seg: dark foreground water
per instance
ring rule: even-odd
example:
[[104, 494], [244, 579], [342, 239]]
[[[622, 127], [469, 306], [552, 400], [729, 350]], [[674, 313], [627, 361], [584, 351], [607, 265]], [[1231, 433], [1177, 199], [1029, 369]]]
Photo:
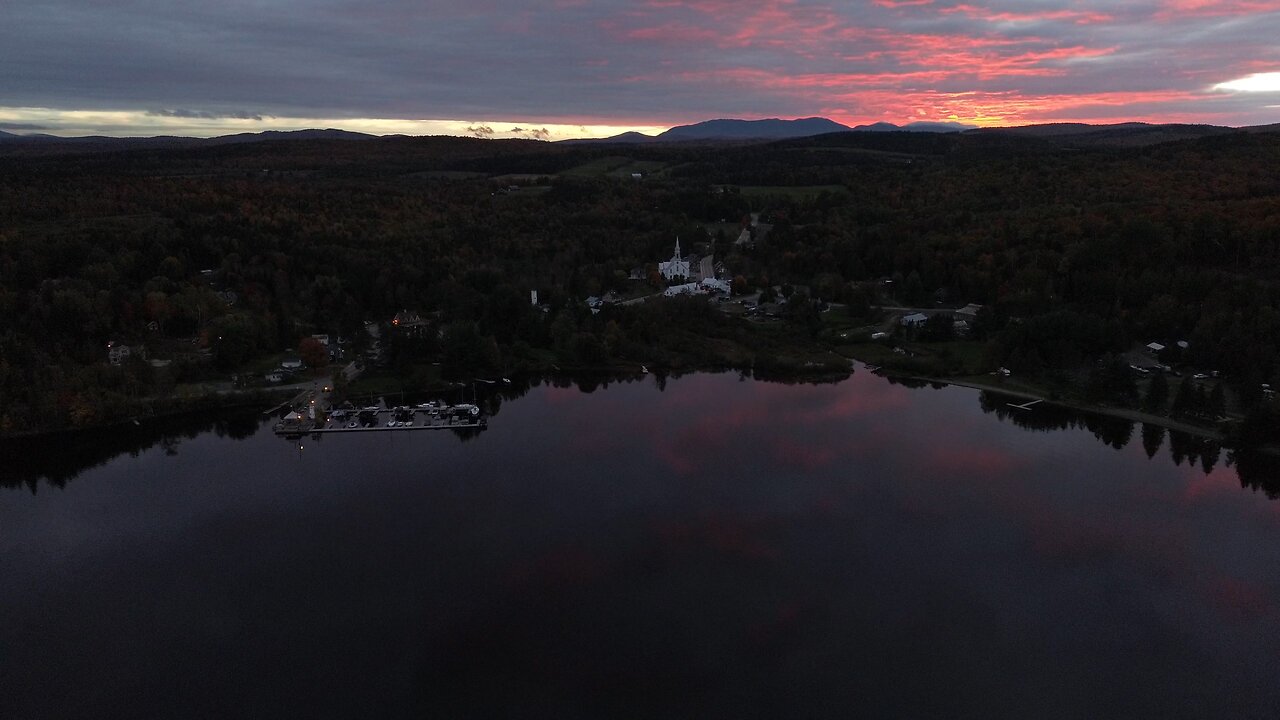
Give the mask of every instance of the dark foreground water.
[[1204, 443], [1123, 422], [1008, 409], [1002, 400], [962, 388], [912, 389], [861, 373], [841, 385], [778, 385], [707, 374], [594, 388], [540, 386], [502, 404], [486, 431], [464, 441], [449, 432], [380, 433], [284, 441], [250, 415], [177, 436], [112, 436], [7, 451], [7, 488], [0, 488], [0, 718], [403, 717], [1064, 717], [1276, 717], [1280, 710], [1280, 504], [1267, 497], [1265, 471]]

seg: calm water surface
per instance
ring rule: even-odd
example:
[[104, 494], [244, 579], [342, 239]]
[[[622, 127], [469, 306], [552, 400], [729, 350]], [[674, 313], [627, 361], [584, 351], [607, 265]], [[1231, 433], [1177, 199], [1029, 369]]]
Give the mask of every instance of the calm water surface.
[[487, 431], [465, 441], [448, 432], [377, 433], [284, 441], [251, 418], [119, 455], [109, 447], [32, 448], [7, 460], [18, 469], [0, 495], [0, 718], [143, 717], [1277, 717], [1280, 713], [1280, 612], [1280, 504], [1243, 483], [1225, 451], [1129, 424], [1058, 416], [1045, 407], [1015, 425], [1002, 401], [964, 388], [912, 389], [861, 373], [838, 385], [772, 385], [725, 374], [614, 384], [591, 391], [542, 385], [503, 403]]

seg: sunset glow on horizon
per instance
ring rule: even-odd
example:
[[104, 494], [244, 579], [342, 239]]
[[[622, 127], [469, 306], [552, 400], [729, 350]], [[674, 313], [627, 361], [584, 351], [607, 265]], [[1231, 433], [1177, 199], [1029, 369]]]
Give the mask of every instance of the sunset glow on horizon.
[[468, 3], [332, 0], [286, 0], [244, 8], [239, 1], [191, 11], [157, 0], [127, 0], [109, 5], [53, 0], [0, 9], [0, 56], [8, 70], [0, 80], [0, 131], [23, 133], [135, 135], [174, 134], [201, 135], [325, 126], [370, 133], [444, 134], [551, 139], [601, 137], [630, 130], [653, 134], [671, 126], [716, 118], [827, 117], [850, 126], [878, 122], [947, 121], [986, 126], [1066, 122], [1114, 123], [1131, 121], [1259, 125], [1280, 121], [1280, 2], [1268, 0], [1147, 0], [1131, 3], [896, 0], [838, 3], [827, 0], [556, 0], [544, 6], [504, 0]]

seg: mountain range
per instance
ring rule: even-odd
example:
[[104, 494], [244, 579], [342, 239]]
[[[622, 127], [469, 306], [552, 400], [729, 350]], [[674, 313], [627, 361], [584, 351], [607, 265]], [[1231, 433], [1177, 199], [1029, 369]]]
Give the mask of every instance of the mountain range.
[[205, 138], [173, 136], [131, 137], [90, 136], [64, 137], [41, 133], [21, 134], [0, 131], [0, 148], [7, 150], [6, 154], [20, 154], [24, 150], [36, 154], [42, 153], [76, 151], [91, 152], [139, 149], [176, 149], [283, 140], [341, 139], [346, 140], [371, 139], [379, 136], [336, 129], [306, 129], [295, 131], [277, 131], [273, 130], [235, 134]]
[[[1208, 125], [1128, 123], [1097, 125], [1078, 123], [1054, 123], [1016, 127], [982, 128], [955, 122], [915, 122], [904, 125], [882, 122], [850, 127], [821, 116], [791, 120], [773, 118], [758, 120], [718, 119], [674, 127], [655, 136], [630, 131], [608, 138], [564, 140], [561, 144], [623, 144], [701, 142], [756, 142], [792, 139], [847, 132], [979, 133], [986, 135], [1007, 135], [1041, 139], [1055, 144], [1079, 147], [1094, 146], [1142, 146], [1171, 141], [1242, 132], [1272, 132], [1280, 130], [1280, 124], [1241, 128]], [[63, 137], [45, 134], [16, 134], [0, 130], [0, 154], [9, 155], [205, 147], [278, 140], [370, 140], [380, 136], [337, 129], [309, 129], [294, 131], [268, 131], [201, 138], [170, 136], [140, 137], [115, 137], [99, 136]]]
[[674, 127], [655, 136], [634, 132], [629, 132], [606, 138], [563, 141], [575, 144], [632, 144], [636, 143], [732, 140], [779, 140], [850, 131], [885, 132], [899, 131], [916, 132], [958, 132], [975, 129], [977, 126], [947, 122], [915, 122], [900, 126], [885, 122], [851, 127], [820, 116], [790, 120], [773, 118], [758, 120], [718, 119]]

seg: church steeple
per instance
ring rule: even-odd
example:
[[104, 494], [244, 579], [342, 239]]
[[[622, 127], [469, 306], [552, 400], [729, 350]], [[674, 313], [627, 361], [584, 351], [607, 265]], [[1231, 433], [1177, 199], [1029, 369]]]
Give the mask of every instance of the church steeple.
[[678, 236], [677, 236], [674, 253], [673, 260], [678, 260], [682, 259], [682, 255]]

